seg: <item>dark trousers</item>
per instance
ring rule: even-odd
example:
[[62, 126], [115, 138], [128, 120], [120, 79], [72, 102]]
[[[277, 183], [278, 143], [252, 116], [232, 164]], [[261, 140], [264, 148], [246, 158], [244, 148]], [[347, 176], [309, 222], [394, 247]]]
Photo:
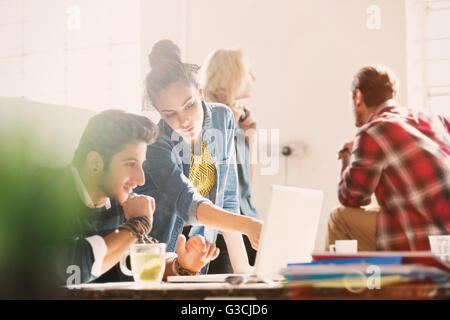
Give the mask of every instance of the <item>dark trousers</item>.
[[[215, 260], [211, 262], [209, 267], [208, 274], [214, 274], [233, 273], [232, 266], [229, 257], [228, 252], [223, 236], [219, 234], [216, 241], [216, 245], [220, 250], [220, 254]], [[256, 255], [256, 251], [252, 248], [247, 236], [243, 235], [244, 242], [246, 249], [250, 265], [254, 266]]]

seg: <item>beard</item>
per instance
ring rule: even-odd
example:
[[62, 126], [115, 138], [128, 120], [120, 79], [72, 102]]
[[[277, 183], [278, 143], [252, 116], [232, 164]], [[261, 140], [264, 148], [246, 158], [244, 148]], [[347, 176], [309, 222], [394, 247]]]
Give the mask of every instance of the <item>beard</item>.
[[109, 186], [108, 183], [108, 176], [107, 172], [103, 171], [99, 177], [97, 184], [98, 189], [103, 193], [105, 194], [105, 196], [111, 199], [113, 199], [115, 198], [113, 192]]
[[125, 202], [128, 199], [129, 195], [123, 189], [124, 185], [120, 184], [120, 186], [116, 185], [110, 181], [115, 181], [110, 176], [109, 172], [107, 172], [103, 171], [99, 177], [97, 185], [98, 189], [107, 197], [112, 200], [114, 200], [121, 204]]
[[354, 112], [355, 120], [355, 126], [358, 128], [362, 126], [363, 124], [364, 126], [364, 119], [363, 114], [355, 110]]

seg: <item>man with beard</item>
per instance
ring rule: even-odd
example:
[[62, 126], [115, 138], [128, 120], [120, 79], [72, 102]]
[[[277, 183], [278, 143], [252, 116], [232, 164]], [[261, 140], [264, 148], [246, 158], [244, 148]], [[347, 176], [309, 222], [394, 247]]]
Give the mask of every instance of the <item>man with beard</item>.
[[[66, 241], [59, 260], [59, 271], [65, 273], [65, 281], [70, 276], [74, 265], [81, 271], [81, 283], [90, 282], [110, 282], [132, 280], [122, 274], [118, 263], [122, 255], [130, 246], [148, 235], [153, 227], [153, 213], [155, 209], [155, 201], [151, 197], [132, 193], [133, 189], [144, 184], [145, 180], [142, 166], [146, 158], [147, 145], [153, 143], [158, 133], [156, 126], [148, 118], [117, 110], [107, 110], [92, 117], [89, 121], [74, 155], [71, 165], [61, 169], [52, 170], [50, 182], [63, 192], [64, 198], [58, 200], [67, 204], [59, 214], [67, 215], [68, 221], [63, 228]], [[164, 278], [169, 275], [188, 274], [196, 274], [207, 263], [218, 256], [218, 250], [214, 245], [207, 242], [200, 236], [193, 237], [186, 241], [185, 237], [180, 235], [177, 248], [178, 258], [167, 260]]]
[[[370, 66], [360, 69], [354, 77], [351, 90], [356, 124], [359, 129], [354, 140], [345, 144], [339, 152], [339, 157], [342, 161], [341, 180], [339, 184], [339, 200], [343, 206], [332, 212], [329, 221], [326, 249], [337, 240], [358, 239], [358, 250], [363, 251], [386, 250], [430, 250], [428, 235], [444, 235], [450, 233], [450, 121], [444, 117], [432, 116], [400, 107], [393, 99], [397, 91], [397, 81], [394, 74], [388, 68], [381, 66]], [[369, 204], [374, 193], [380, 208], [371, 210], [360, 207]]]

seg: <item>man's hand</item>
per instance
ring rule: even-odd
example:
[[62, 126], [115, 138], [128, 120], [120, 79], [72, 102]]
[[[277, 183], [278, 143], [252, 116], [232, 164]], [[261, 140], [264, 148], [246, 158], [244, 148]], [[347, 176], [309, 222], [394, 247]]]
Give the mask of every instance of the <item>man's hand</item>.
[[181, 234], [178, 238], [178, 243], [177, 247], [176, 252], [178, 256], [178, 262], [183, 268], [193, 272], [199, 272], [203, 266], [205, 266], [209, 262], [217, 258], [219, 254], [219, 249], [213, 244], [206, 241], [203, 236], [199, 235], [192, 237], [186, 242], [185, 236]]
[[[354, 141], [352, 140], [350, 141], [345, 143], [341, 149], [340, 150], [338, 154], [338, 159], [343, 159], [346, 155], [350, 156], [353, 149], [353, 145]], [[345, 151], [348, 150], [350, 151]]]
[[352, 140], [347, 142], [346, 142], [343, 147], [344, 148], [349, 148], [351, 151], [353, 148], [354, 141]]
[[340, 174], [341, 178], [342, 181], [343, 177], [343, 173], [350, 163], [350, 158], [353, 148], [354, 141], [353, 140], [344, 144], [344, 145], [338, 154], [338, 159], [342, 160], [342, 165]]
[[133, 217], [140, 216], [145, 216], [149, 218], [152, 223], [153, 221], [153, 215], [155, 208], [155, 201], [152, 197], [144, 195], [140, 195], [132, 193], [125, 202], [121, 204], [123, 208], [125, 217], [128, 220]]

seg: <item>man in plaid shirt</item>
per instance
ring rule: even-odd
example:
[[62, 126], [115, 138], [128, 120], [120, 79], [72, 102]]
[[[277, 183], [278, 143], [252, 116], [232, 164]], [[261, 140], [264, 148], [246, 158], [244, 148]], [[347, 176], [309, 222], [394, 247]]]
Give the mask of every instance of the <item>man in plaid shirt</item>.
[[[359, 129], [354, 142], [346, 143], [338, 155], [342, 162], [341, 180], [339, 184], [339, 200], [343, 206], [332, 212], [329, 222], [326, 248], [336, 240], [354, 239], [358, 240], [358, 251], [387, 250], [430, 250], [428, 235], [444, 235], [450, 233], [450, 125], [449, 120], [443, 117], [432, 117], [400, 107], [392, 99], [396, 93], [396, 80], [391, 71], [381, 66], [369, 66], [361, 69], [354, 77], [352, 85], [353, 103], [356, 125]], [[374, 209], [359, 208], [369, 204], [374, 192], [380, 208]]]

